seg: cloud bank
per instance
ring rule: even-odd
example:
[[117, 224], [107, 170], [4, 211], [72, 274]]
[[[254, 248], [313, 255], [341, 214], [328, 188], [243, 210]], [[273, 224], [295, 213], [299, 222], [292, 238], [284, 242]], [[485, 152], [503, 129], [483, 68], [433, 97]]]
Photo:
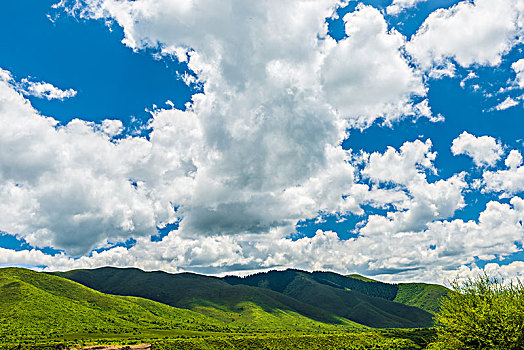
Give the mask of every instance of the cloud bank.
[[[2, 249], [0, 264], [46, 265], [49, 270], [114, 265], [173, 271], [189, 270], [211, 273], [243, 270], [252, 271], [277, 267], [336, 270], [378, 275], [388, 280], [409, 278], [442, 281], [460, 266], [472, 266], [478, 257], [503, 257], [518, 251], [523, 239], [524, 204], [518, 193], [522, 187], [520, 154], [512, 151], [506, 159], [507, 170], [487, 171], [504, 156], [503, 146], [490, 136], [477, 137], [464, 131], [450, 146], [454, 155], [467, 154], [482, 171], [483, 190], [504, 193], [509, 203], [490, 201], [476, 220], [466, 221], [454, 217], [465, 206], [464, 193], [471, 188], [462, 172], [438, 181], [432, 139], [406, 141], [403, 146], [369, 154], [340, 146], [354, 128], [364, 129], [378, 120], [389, 126], [403, 118], [441, 120], [433, 115], [426, 96], [428, 76], [451, 60], [460, 65], [497, 65], [521, 32], [521, 1], [502, 1], [488, 8], [488, 1], [462, 2], [450, 9], [435, 11], [410, 42], [387, 24], [382, 13], [373, 7], [361, 5], [343, 17], [347, 37], [337, 42], [327, 34], [326, 18], [332, 17], [341, 2], [304, 0], [247, 2], [236, 0], [214, 2], [199, 0], [176, 2], [165, 0], [116, 1], [112, 0], [87, 0], [79, 2], [63, 1], [58, 5], [76, 17], [114, 21], [124, 30], [123, 43], [134, 50], [153, 49], [161, 56], [186, 62], [203, 87], [184, 111], [173, 108], [153, 110], [148, 138], [123, 134], [122, 122], [108, 119], [98, 124], [75, 119], [65, 125], [38, 113], [21, 94], [63, 99], [69, 92], [39, 83], [28, 83], [22, 92], [3, 70], [0, 74], [0, 121], [3, 131], [0, 146], [0, 176], [1, 211], [0, 230], [14, 234], [35, 247], [51, 247], [64, 251], [51, 256], [38, 250], [18, 251]], [[298, 221], [316, 218], [319, 214], [350, 215], [362, 218], [354, 238], [342, 240], [335, 232], [318, 230], [314, 236], [291, 239]], [[180, 224], [159, 242], [150, 241], [159, 229], [175, 222]], [[107, 248], [132, 238], [137, 242], [130, 248], [118, 246], [97, 253], [94, 248]], [[366, 216], [365, 205], [382, 212]]]

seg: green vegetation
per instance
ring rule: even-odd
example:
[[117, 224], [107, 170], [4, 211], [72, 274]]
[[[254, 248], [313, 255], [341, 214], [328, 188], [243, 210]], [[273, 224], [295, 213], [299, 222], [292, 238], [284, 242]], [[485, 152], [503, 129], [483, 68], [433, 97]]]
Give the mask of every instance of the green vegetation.
[[[229, 289], [207, 299], [188, 298], [188, 303], [195, 311], [174, 307], [139, 297], [108, 295], [61, 277], [19, 268], [2, 268], [0, 272], [0, 338], [6, 343], [24, 342], [29, 343], [55, 339], [69, 341], [100, 338], [122, 341], [138, 337], [142, 339], [181, 336], [194, 336], [267, 331], [284, 331], [331, 332], [365, 328], [351, 321], [331, 315], [321, 310], [317, 311], [307, 304], [304, 308], [313, 310], [332, 323], [322, 322], [305, 316], [289, 308], [294, 303], [301, 307], [301, 303], [284, 296], [289, 305], [280, 304], [270, 297], [274, 292], [268, 291], [264, 294], [260, 295], [252, 291], [253, 287], [241, 286], [233, 287], [225, 284]], [[149, 287], [152, 291], [157, 291], [152, 283]], [[222, 300], [220, 304], [211, 300]]]
[[[160, 272], [146, 272], [136, 269], [103, 268], [92, 270], [78, 270], [65, 273], [41, 273], [19, 268], [2, 268], [0, 274], [0, 350], [29, 349], [51, 350], [61, 343], [68, 347], [92, 345], [153, 343], [153, 349], [367, 349], [424, 349], [434, 335], [433, 329], [416, 329], [419, 325], [431, 325], [431, 315], [419, 309], [390, 301], [385, 298], [395, 285], [364, 281], [326, 272], [309, 273], [293, 270], [256, 275], [254, 279], [217, 278], [192, 274], [171, 274]], [[378, 286], [378, 291], [384, 298], [364, 294], [371, 284]], [[379, 327], [409, 327], [413, 329], [373, 330], [364, 325]]]
[[272, 271], [265, 273], [261, 273], [242, 278], [232, 276], [224, 278], [226, 282], [236, 285], [246, 285], [269, 289], [283, 294], [301, 302], [326, 311], [339, 317], [345, 318], [367, 326], [378, 328], [401, 328], [428, 327], [432, 325], [432, 314], [415, 307], [389, 301], [394, 299], [397, 293], [398, 286], [384, 283], [368, 282], [328, 272], [315, 272], [311, 273], [297, 270], [287, 270], [285, 271]]
[[252, 335], [244, 336], [180, 339], [156, 342], [152, 343], [152, 350], [189, 350], [249, 349], [284, 350], [305, 349], [309, 350], [364, 349], [422, 349], [427, 345], [427, 341], [431, 336], [430, 332], [423, 330], [419, 331], [390, 331], [358, 332], [331, 334], [306, 334], [294, 335], [286, 334]]
[[124, 295], [132, 295], [153, 300], [179, 308], [189, 309], [235, 327], [252, 330], [261, 329], [299, 330], [324, 329], [329, 330], [364, 327], [342, 316], [271, 290], [243, 285], [231, 285], [217, 278], [186, 273], [182, 274], [170, 274], [162, 272], [146, 272], [136, 269], [101, 268], [93, 270], [77, 270], [56, 274], [75, 281], [105, 293]]
[[351, 274], [349, 275], [344, 276], [347, 277], [359, 280], [366, 282], [375, 282], [382, 283], [378, 281], [358, 274]]
[[440, 300], [449, 293], [449, 289], [439, 285], [419, 283], [399, 283], [399, 289], [394, 301], [403, 304], [416, 307], [429, 312], [435, 315], [439, 310], [440, 304]]
[[[234, 277], [218, 278], [189, 274], [174, 275], [161, 272], [145, 272], [140, 270], [107, 268], [53, 274], [41, 273], [19, 268], [2, 268], [0, 274], [0, 350], [30, 349], [52, 350], [60, 343], [68, 347], [92, 345], [151, 343], [153, 350], [196, 349], [356, 349], [524, 349], [524, 287], [519, 281], [507, 284], [484, 275], [461, 284], [454, 282], [452, 291], [436, 285], [413, 283], [395, 285], [323, 272], [309, 273], [297, 270], [277, 271], [242, 278]], [[421, 309], [436, 313], [437, 328], [418, 329], [417, 325], [431, 325], [431, 314]], [[369, 329], [362, 324], [377, 327], [395, 327], [399, 329]], [[120, 295], [110, 295], [90, 288], [86, 285], [105, 291]], [[392, 296], [391, 291], [395, 291], [394, 302], [389, 300]], [[378, 288], [369, 293], [371, 284]]]
[[296, 349], [321, 349], [325, 350], [338, 349], [424, 349], [435, 334], [431, 329], [417, 329], [405, 330], [397, 329], [395, 330], [355, 331], [347, 332], [315, 333], [286, 332], [270, 333], [230, 334], [226, 333], [215, 334], [203, 332], [199, 333], [172, 335], [168, 337], [156, 337], [152, 334], [142, 334], [129, 339], [101, 338], [99, 333], [71, 341], [50, 341], [34, 343], [30, 342], [10, 344], [0, 344], [0, 350], [55, 350], [58, 344], [62, 344], [68, 347], [81, 346], [98, 346], [103, 345], [107, 346], [112, 344], [127, 345], [150, 343], [153, 350], [180, 350], [189, 349], [193, 350], [200, 349], [212, 350], [219, 349], [237, 349], [252, 350], [263, 349], [267, 350]]
[[443, 300], [440, 312], [436, 317], [436, 321], [439, 326], [437, 340], [430, 345], [430, 349], [451, 349], [455, 350], [468, 349], [482, 349], [501, 350], [524, 349], [524, 286], [520, 282], [505, 284], [500, 280], [482, 275], [474, 279], [470, 279], [461, 284], [456, 281], [452, 283], [453, 291]]
[[69, 334], [92, 334], [96, 333], [135, 334], [147, 329], [164, 329], [215, 330], [222, 331], [225, 325], [213, 319], [189, 310], [178, 309], [149, 300], [134, 297], [114, 296], [104, 294], [63, 278], [19, 268], [0, 268], [0, 335], [4, 342], [16, 341], [26, 339], [37, 341], [52, 338], [59, 338]]

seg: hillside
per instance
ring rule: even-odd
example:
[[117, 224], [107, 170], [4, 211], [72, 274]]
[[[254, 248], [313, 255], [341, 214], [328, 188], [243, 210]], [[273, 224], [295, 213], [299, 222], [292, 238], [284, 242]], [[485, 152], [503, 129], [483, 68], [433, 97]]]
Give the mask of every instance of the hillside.
[[311, 273], [298, 270], [287, 270], [285, 271], [273, 271], [257, 274], [243, 278], [230, 276], [223, 279], [232, 284], [243, 284], [265, 288], [280, 292], [297, 300], [322, 309], [341, 317], [347, 318], [358, 323], [377, 328], [394, 328], [427, 327], [432, 325], [432, 314], [418, 308], [390, 301], [396, 298], [398, 286], [389, 284], [369, 282], [347, 277], [329, 272], [315, 272]]
[[438, 307], [437, 301], [447, 290], [440, 286], [410, 283], [395, 285], [343, 276], [329, 272], [308, 272], [297, 270], [275, 271], [257, 274], [243, 278], [233, 277], [218, 278], [187, 273], [173, 274], [162, 272], [146, 272], [136, 269], [104, 268], [89, 270], [76, 270], [63, 273], [42, 273], [20, 268], [0, 268], [0, 337], [4, 343], [23, 340], [27, 342], [66, 339], [114, 338], [123, 339], [155, 339], [167, 337], [234, 336], [247, 332], [251, 334], [284, 333], [288, 336], [302, 332], [309, 334], [344, 334], [351, 330], [361, 330], [369, 326], [377, 328], [408, 328], [431, 326], [432, 315], [421, 308], [431, 311]]
[[449, 289], [439, 285], [419, 283], [399, 283], [399, 289], [394, 301], [419, 308], [427, 311], [435, 315], [439, 311], [440, 299], [444, 297], [449, 293]]
[[103, 292], [113, 294], [139, 296], [177, 307], [190, 309], [227, 323], [239, 324], [245, 327], [288, 327], [296, 323], [297, 315], [308, 319], [330, 324], [351, 325], [352, 321], [366, 326], [382, 328], [401, 327], [426, 327], [432, 325], [432, 314], [417, 308], [393, 302], [399, 286], [380, 283], [372, 283], [327, 272], [319, 272], [309, 273], [297, 270], [275, 271], [253, 275], [245, 278], [233, 277], [218, 278], [187, 273], [179, 274], [171, 274], [163, 272], [146, 272], [136, 269], [101, 268], [92, 270], [75, 270], [57, 274]]
[[130, 295], [149, 299], [179, 308], [189, 309], [208, 316], [227, 324], [252, 329], [316, 329], [328, 327], [335, 329], [348, 326], [358, 328], [362, 326], [344, 318], [310, 304], [299, 301], [289, 296], [271, 290], [244, 285], [231, 285], [218, 278], [188, 273], [176, 274], [171, 274], [163, 272], [145, 272], [138, 269], [127, 269], [106, 267], [92, 270], [76, 270], [56, 274], [105, 293], [120, 295]]
[[47, 337], [78, 333], [93, 333], [97, 332], [112, 333], [132, 332], [139, 329], [169, 329], [173, 328], [194, 329], [222, 329], [224, 325], [215, 320], [189, 310], [179, 309], [141, 298], [106, 295], [82, 285], [59, 277], [20, 268], [1, 268], [0, 273], [0, 334], [5, 342], [11, 339]]

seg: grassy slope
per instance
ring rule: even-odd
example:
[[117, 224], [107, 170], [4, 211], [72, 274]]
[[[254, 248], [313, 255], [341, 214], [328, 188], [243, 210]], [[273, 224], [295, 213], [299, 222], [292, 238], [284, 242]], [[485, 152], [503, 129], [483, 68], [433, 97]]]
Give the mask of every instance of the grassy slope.
[[352, 274], [344, 276], [347, 277], [359, 280], [366, 282], [370, 282], [375, 283], [380, 281], [378, 281], [373, 279], [357, 274]]
[[[287, 270], [285, 271], [274, 271], [254, 275], [244, 278], [229, 277], [224, 280], [235, 285], [239, 283], [267, 288], [280, 292], [300, 301], [317, 307], [334, 314], [371, 327], [421, 327], [432, 326], [432, 315], [420, 309], [389, 301], [387, 298], [394, 299], [398, 287], [394, 285], [365, 282], [332, 273], [320, 272], [309, 273], [297, 270]], [[361, 290], [373, 295], [384, 295], [385, 299], [364, 294], [356, 290]]]
[[18, 268], [2, 268], [0, 272], [0, 334], [4, 339], [69, 334], [99, 332], [116, 333], [138, 329], [168, 329], [174, 327], [197, 329], [221, 329], [222, 325], [215, 320], [191, 311], [172, 307], [148, 300], [131, 297], [110, 296], [65, 279], [46, 274]]
[[439, 302], [442, 297], [446, 296], [449, 291], [448, 289], [440, 285], [417, 283], [401, 283], [399, 286], [399, 290], [394, 301], [407, 305], [414, 306], [427, 311], [433, 314], [437, 313], [439, 309]]
[[186, 308], [211, 317], [227, 324], [248, 329], [272, 329], [299, 330], [338, 329], [345, 327], [363, 328], [362, 326], [346, 319], [335, 316], [331, 313], [274, 291], [244, 285], [232, 286], [218, 278], [186, 273], [182, 274], [170, 274], [162, 272], [146, 272], [136, 269], [101, 268], [93, 270], [75, 270], [57, 274], [106, 293], [138, 296], [182, 308]]
[[[441, 298], [447, 295], [450, 290], [440, 285], [420, 283], [401, 283], [397, 285], [397, 291], [392, 299], [388, 297], [387, 299], [402, 304], [419, 308], [435, 315], [438, 312]], [[346, 277], [377, 284], [392, 286], [392, 284], [385, 283], [359, 275], [353, 274]]]

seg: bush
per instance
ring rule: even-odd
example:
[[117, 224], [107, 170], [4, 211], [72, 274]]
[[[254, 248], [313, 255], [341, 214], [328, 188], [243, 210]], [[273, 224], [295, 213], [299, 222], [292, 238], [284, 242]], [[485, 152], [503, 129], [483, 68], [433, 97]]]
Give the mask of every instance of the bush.
[[519, 280], [506, 284], [500, 279], [489, 277], [485, 274], [473, 279], [469, 279], [462, 283], [455, 281], [451, 284], [453, 290], [448, 297], [442, 298], [440, 311], [435, 318], [435, 322], [438, 328], [436, 341], [430, 345], [429, 349], [451, 349], [455, 350], [468, 349], [498, 349], [503, 350], [524, 349], [524, 286]]

